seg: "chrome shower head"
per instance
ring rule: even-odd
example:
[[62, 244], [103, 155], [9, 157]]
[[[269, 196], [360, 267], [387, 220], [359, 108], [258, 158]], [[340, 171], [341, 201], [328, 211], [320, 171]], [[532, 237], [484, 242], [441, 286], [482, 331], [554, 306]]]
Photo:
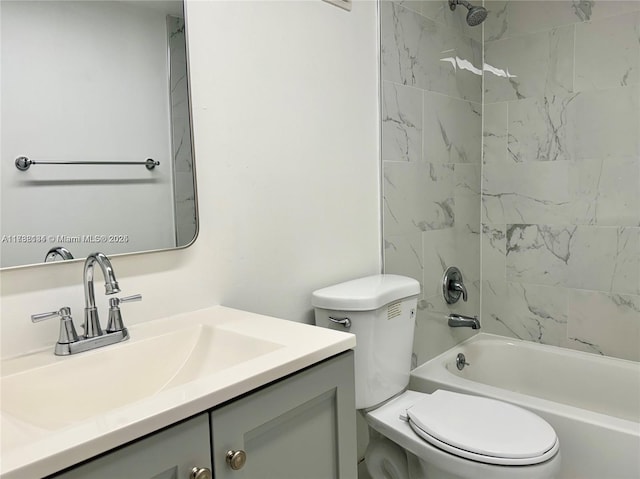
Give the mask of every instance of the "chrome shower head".
[[484, 7], [471, 5], [468, 1], [464, 0], [449, 0], [449, 5], [451, 10], [454, 11], [459, 4], [463, 5], [468, 9], [468, 13], [466, 19], [468, 26], [476, 26], [482, 23], [486, 19], [488, 11]]
[[478, 6], [472, 6], [469, 10], [467, 15], [466, 20], [469, 26], [476, 26], [482, 23], [486, 19], [487, 15], [487, 11], [484, 7]]

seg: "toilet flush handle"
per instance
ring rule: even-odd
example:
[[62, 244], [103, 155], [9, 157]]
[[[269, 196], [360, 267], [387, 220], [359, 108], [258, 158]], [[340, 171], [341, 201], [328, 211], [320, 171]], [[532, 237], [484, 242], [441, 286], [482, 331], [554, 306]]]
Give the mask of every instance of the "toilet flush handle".
[[340, 318], [336, 318], [329, 316], [329, 318], [328, 318], [331, 322], [339, 324], [343, 326], [344, 328], [349, 329], [351, 326], [351, 321], [348, 317]]

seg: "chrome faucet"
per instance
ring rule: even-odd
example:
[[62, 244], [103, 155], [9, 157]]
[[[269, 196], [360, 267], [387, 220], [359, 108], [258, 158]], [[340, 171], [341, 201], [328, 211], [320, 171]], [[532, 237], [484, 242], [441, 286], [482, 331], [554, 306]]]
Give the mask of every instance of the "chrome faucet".
[[109, 295], [121, 292], [110, 261], [106, 255], [100, 252], [96, 252], [89, 255], [85, 260], [83, 272], [83, 279], [85, 300], [84, 321], [83, 327], [85, 339], [103, 335], [98, 316], [98, 312], [95, 304], [94, 281], [94, 266], [97, 262], [101, 269], [105, 280], [105, 293]]
[[451, 327], [469, 327], [475, 330], [480, 329], [480, 323], [477, 316], [471, 317], [460, 314], [454, 313], [450, 313], [448, 317], [448, 325]]
[[70, 251], [66, 248], [62, 246], [57, 246], [50, 248], [45, 257], [44, 262], [55, 262], [57, 257], [63, 260], [70, 260], [74, 258]]
[[118, 293], [120, 289], [110, 260], [105, 254], [98, 252], [89, 255], [84, 263], [83, 278], [85, 300], [84, 321], [83, 325], [84, 335], [78, 335], [75, 330], [70, 308], [64, 307], [57, 311], [32, 315], [31, 319], [33, 323], [56, 317], [61, 318], [59, 338], [54, 350], [55, 355], [69, 355], [109, 345], [129, 339], [129, 334], [123, 323], [119, 305], [123, 303], [142, 300], [142, 296], [138, 294], [123, 298], [114, 298], [110, 300], [109, 320], [106, 332], [102, 331], [95, 302], [94, 281], [94, 267], [97, 263], [103, 274], [105, 281], [105, 291], [107, 295]]

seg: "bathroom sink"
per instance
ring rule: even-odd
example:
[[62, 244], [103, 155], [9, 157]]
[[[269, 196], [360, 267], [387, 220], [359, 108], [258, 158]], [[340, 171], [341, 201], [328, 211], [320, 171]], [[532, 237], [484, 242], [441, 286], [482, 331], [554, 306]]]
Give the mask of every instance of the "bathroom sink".
[[52, 351], [40, 352], [32, 357], [24, 356], [3, 364], [2, 377], [0, 381], [0, 411], [4, 420], [8, 418], [42, 429], [55, 430], [97, 416], [173, 388], [225, 370], [281, 348], [280, 344], [205, 324], [198, 324], [170, 331], [136, 340], [134, 331], [130, 341], [101, 349], [66, 357], [54, 357]]
[[27, 477], [44, 477], [215, 407], [354, 347], [356, 339], [350, 334], [219, 306], [215, 306], [128, 326], [130, 340], [69, 356], [54, 356], [54, 335], [46, 349], [2, 360], [0, 366], [0, 478], [5, 479], [21, 479]]

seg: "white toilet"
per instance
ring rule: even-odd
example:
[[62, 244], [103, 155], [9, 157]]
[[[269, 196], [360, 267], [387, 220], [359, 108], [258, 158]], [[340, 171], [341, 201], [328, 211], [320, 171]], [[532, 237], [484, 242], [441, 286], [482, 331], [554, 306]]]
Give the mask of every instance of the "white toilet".
[[496, 400], [442, 390], [430, 394], [406, 390], [409, 380], [419, 284], [415, 279], [390, 274], [365, 277], [315, 291], [312, 298], [317, 326], [355, 333], [357, 342], [355, 353], [355, 374], [356, 408], [362, 411], [370, 427], [370, 442], [365, 456], [368, 470], [374, 479], [518, 479], [551, 479], [556, 477], [560, 464], [559, 443], [555, 431], [546, 421], [525, 409]]

